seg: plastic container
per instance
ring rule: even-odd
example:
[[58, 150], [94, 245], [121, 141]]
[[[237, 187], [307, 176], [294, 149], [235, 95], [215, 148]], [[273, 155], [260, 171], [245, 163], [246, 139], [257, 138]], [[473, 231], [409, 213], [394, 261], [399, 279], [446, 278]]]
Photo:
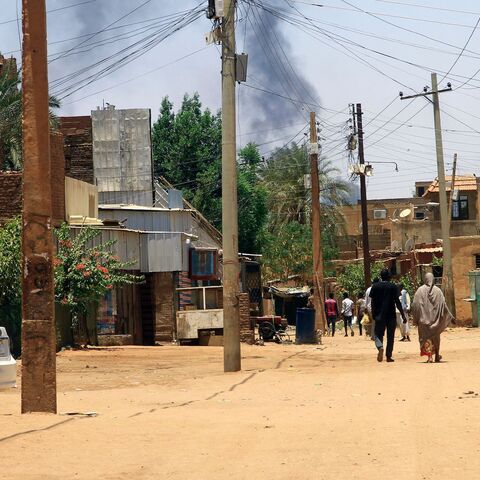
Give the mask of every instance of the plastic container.
[[315, 325], [315, 310], [307, 308], [297, 308], [296, 313], [296, 344], [314, 344], [318, 343], [317, 340]]
[[16, 361], [11, 354], [10, 349], [10, 340], [7, 334], [5, 327], [0, 327], [0, 389], [5, 388], [11, 388], [16, 386]]

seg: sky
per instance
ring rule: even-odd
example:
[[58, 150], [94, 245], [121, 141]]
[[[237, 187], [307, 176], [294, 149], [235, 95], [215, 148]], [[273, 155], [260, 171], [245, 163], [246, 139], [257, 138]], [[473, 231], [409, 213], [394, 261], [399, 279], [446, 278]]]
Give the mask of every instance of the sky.
[[[431, 72], [438, 72], [440, 89], [451, 82], [453, 90], [440, 95], [445, 163], [447, 175], [451, 172], [454, 152], [458, 154], [457, 172], [461, 174], [479, 173], [480, 127], [480, 4], [474, 0], [326, 0], [320, 4], [318, 0], [238, 0], [236, 28], [237, 52], [250, 54], [247, 82], [237, 86], [237, 148], [251, 141], [257, 142], [264, 156], [292, 140], [305, 142], [309, 111], [315, 111], [319, 124], [322, 156], [337, 168], [341, 177], [349, 180], [348, 164], [357, 162], [357, 152], [347, 155], [346, 138], [351, 130], [349, 104], [362, 103], [366, 161], [374, 166], [374, 175], [368, 179], [368, 198], [411, 197], [415, 180], [432, 180], [437, 176], [432, 104], [423, 97], [400, 101], [399, 92], [410, 95], [431, 87]], [[212, 29], [212, 22], [200, 11], [208, 1], [189, 0], [47, 0], [50, 92], [61, 99], [60, 115], [87, 115], [98, 106], [108, 103], [120, 108], [150, 108], [155, 121], [163, 97], [168, 96], [177, 109], [185, 93], [198, 92], [204, 106], [216, 112], [221, 104], [220, 46], [206, 44], [204, 35]], [[0, 0], [0, 53], [20, 57], [21, 24], [17, 24], [17, 12], [21, 19], [21, 0]]]

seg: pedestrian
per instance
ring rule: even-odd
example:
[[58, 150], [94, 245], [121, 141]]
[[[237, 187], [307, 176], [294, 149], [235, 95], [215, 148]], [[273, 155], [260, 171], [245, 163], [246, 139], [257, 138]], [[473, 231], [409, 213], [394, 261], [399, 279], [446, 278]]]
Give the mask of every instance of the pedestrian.
[[356, 304], [356, 312], [357, 320], [359, 328], [359, 335], [362, 336], [362, 324], [361, 322], [365, 313], [366, 313], [366, 301], [363, 297], [364, 294], [361, 290], [358, 294], [358, 298]]
[[314, 288], [310, 288], [310, 294], [307, 301], [307, 305], [306, 308], [314, 309], [315, 308], [314, 303]]
[[374, 284], [371, 289], [370, 294], [372, 301], [372, 314], [375, 321], [375, 344], [378, 350], [377, 361], [382, 362], [384, 353], [383, 339], [386, 329], [387, 333], [387, 341], [386, 354], [387, 362], [395, 362], [392, 356], [393, 352], [394, 340], [396, 325], [396, 317], [395, 306], [397, 307], [402, 317], [404, 323], [408, 322], [399, 299], [398, 290], [397, 286], [390, 281], [391, 278], [389, 269], [386, 268], [381, 271], [381, 281]]
[[447, 307], [443, 293], [434, 283], [434, 277], [432, 273], [427, 273], [424, 280], [424, 285], [418, 288], [414, 296], [412, 308], [414, 323], [418, 325], [418, 330], [420, 346], [420, 355], [428, 357], [427, 363], [432, 363], [435, 355], [435, 362], [440, 362], [442, 358], [440, 354], [440, 335], [449, 325], [453, 318]]
[[408, 320], [408, 313], [410, 312], [411, 302], [410, 296], [408, 292], [402, 283], [399, 284], [400, 294], [399, 298], [403, 308], [404, 313], [407, 317], [407, 322], [403, 324], [400, 313], [397, 308], [397, 311], [396, 309], [397, 325], [402, 336], [401, 341], [411, 341], [409, 334], [410, 328]]
[[348, 335], [348, 328], [350, 328], [350, 332], [352, 337], [354, 336], [354, 332], [352, 327], [352, 323], [354, 303], [349, 297], [348, 292], [344, 292], [343, 295], [342, 308], [341, 312], [344, 320], [345, 336], [346, 338]]
[[374, 330], [375, 324], [375, 322], [372, 314], [371, 305], [371, 298], [370, 294], [373, 284], [377, 283], [381, 280], [377, 277], [376, 276], [373, 280], [373, 281], [371, 286], [367, 288], [365, 295], [366, 307], [366, 312], [370, 319], [369, 332], [367, 332], [367, 327], [366, 330], [366, 334], [371, 336], [371, 340], [375, 340]]
[[333, 337], [335, 334], [335, 327], [339, 312], [338, 311], [338, 305], [335, 299], [333, 293], [329, 293], [329, 298], [325, 302], [325, 312], [327, 320], [328, 330], [329, 334]]

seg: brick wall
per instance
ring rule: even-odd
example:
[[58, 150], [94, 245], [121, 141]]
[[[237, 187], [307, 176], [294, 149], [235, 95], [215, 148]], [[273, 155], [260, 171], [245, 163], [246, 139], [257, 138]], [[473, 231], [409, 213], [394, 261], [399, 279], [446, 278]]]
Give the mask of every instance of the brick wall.
[[255, 340], [254, 336], [254, 332], [250, 318], [250, 302], [248, 293], [241, 293], [239, 296], [240, 322], [240, 341], [246, 343], [253, 344]]
[[51, 183], [52, 205], [52, 224], [57, 227], [61, 225], [65, 220], [65, 167], [64, 150], [63, 135], [60, 133], [51, 133], [50, 140], [51, 168]]
[[[63, 151], [63, 136], [59, 133], [52, 133], [50, 138], [51, 160], [51, 180], [52, 208], [53, 212], [52, 217], [52, 225], [58, 226], [65, 220], [65, 165]], [[22, 206], [23, 176], [22, 172], [0, 172], [0, 224], [15, 216], [22, 214]]]
[[0, 172], [0, 225], [5, 223], [5, 222], [13, 217], [22, 213], [22, 172]]
[[93, 155], [92, 132], [92, 122], [90, 116], [78, 116], [74, 117], [60, 117], [60, 130], [64, 137], [65, 175], [92, 184], [94, 183]]
[[173, 339], [175, 316], [174, 302], [175, 298], [174, 277], [171, 272], [154, 273], [154, 291], [153, 300], [155, 309], [154, 314], [154, 320], [155, 342], [171, 342]]

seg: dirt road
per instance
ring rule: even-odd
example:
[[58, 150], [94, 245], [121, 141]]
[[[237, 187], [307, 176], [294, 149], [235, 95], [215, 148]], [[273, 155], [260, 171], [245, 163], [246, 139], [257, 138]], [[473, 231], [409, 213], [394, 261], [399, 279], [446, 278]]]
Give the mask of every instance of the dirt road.
[[428, 480], [480, 478], [480, 449], [478, 438], [480, 428], [480, 392], [478, 368], [480, 357], [480, 330], [457, 329], [442, 334], [444, 364], [425, 364], [418, 354], [416, 337], [409, 343], [396, 343], [395, 364], [377, 363], [372, 342], [359, 337], [325, 339], [323, 346], [270, 345], [243, 347], [243, 372], [223, 375], [222, 349], [215, 347], [183, 347], [119, 348], [59, 353], [58, 358], [59, 413], [74, 411], [99, 413], [95, 418], [42, 415], [19, 415], [21, 389], [0, 391], [0, 479], [7, 479], [205, 479], [363, 479]]

